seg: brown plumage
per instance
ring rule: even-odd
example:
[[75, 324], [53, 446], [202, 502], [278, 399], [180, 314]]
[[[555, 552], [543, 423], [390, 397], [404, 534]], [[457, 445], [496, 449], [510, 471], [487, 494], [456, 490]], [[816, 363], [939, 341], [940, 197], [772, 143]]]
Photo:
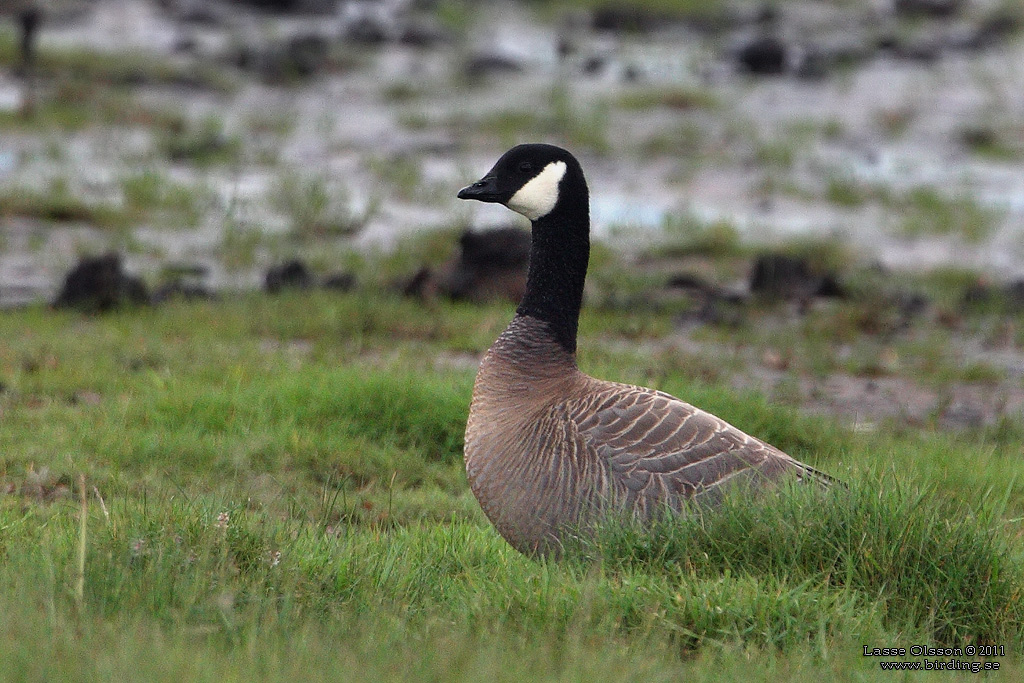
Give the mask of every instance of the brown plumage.
[[[512, 205], [533, 220], [533, 245], [527, 293], [514, 319], [485, 355], [476, 378], [465, 439], [465, 459], [469, 484], [488, 518], [511, 545], [526, 554], [558, 553], [566, 534], [584, 530], [608, 511], [626, 511], [645, 521], [669, 509], [679, 511], [688, 499], [713, 503], [735, 484], [758, 485], [787, 475], [827, 483], [829, 478], [716, 417], [661, 391], [595, 379], [578, 370], [575, 357], [576, 330], [589, 242], [578, 238], [589, 233], [586, 185], [577, 161], [565, 150], [545, 145], [523, 145], [507, 152], [484, 179], [460, 192], [460, 196]], [[527, 194], [518, 191], [544, 172], [554, 183], [554, 200], [550, 189], [534, 186]], [[545, 170], [558, 163], [564, 164], [560, 174]]]

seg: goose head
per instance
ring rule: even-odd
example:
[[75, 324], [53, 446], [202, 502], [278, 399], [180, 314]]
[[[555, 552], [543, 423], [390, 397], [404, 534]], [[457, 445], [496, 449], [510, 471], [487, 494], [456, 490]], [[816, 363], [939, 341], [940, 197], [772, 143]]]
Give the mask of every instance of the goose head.
[[480, 180], [458, 192], [458, 198], [501, 204], [529, 219], [532, 223], [530, 260], [525, 293], [517, 311], [517, 316], [527, 316], [546, 324], [546, 334], [571, 356], [575, 353], [578, 322], [589, 258], [589, 194], [583, 172], [577, 159], [567, 150], [547, 144], [521, 144], [507, 151]]
[[519, 145], [506, 152], [480, 180], [460, 190], [458, 198], [501, 204], [535, 222], [553, 213], [569, 196], [586, 201], [587, 195], [586, 186], [579, 163], [568, 151], [553, 145], [532, 143]]

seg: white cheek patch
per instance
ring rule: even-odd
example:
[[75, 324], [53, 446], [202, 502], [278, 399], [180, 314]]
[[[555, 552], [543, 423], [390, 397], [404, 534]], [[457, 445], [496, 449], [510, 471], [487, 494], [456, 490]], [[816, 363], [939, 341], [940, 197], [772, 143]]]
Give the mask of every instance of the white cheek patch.
[[551, 212], [557, 203], [559, 194], [559, 184], [567, 169], [566, 163], [562, 161], [556, 161], [549, 164], [536, 176], [520, 188], [507, 202], [506, 206], [533, 221]]

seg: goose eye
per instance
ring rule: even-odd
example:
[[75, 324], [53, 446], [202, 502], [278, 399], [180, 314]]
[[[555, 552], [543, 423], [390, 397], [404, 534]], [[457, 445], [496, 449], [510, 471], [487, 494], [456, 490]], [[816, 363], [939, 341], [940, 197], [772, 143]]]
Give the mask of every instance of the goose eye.
[[533, 170], [533, 164], [528, 161], [520, 162], [519, 169], [520, 172], [529, 172]]

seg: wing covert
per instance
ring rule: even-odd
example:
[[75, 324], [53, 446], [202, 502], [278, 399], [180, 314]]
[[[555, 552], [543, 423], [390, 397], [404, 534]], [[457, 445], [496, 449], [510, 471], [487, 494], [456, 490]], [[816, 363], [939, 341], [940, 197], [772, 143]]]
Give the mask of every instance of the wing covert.
[[625, 497], [627, 504], [647, 510], [660, 503], [678, 508], [684, 499], [708, 494], [736, 478], [777, 478], [786, 472], [818, 478], [817, 473], [775, 448], [743, 432], [713, 415], [662, 392], [628, 385], [602, 382], [597, 390], [588, 393], [587, 399], [565, 405], [565, 416], [574, 423], [580, 439], [607, 467], [611, 484]]

